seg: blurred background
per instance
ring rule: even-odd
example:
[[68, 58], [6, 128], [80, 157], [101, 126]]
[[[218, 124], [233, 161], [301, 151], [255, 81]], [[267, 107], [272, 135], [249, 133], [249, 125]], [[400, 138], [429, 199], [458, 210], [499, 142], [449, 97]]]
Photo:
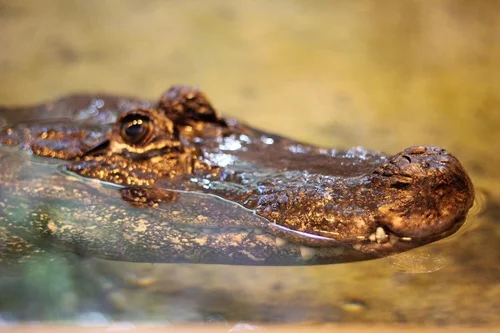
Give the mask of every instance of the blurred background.
[[151, 320], [175, 322], [237, 321], [260, 322], [366, 322], [436, 324], [500, 324], [500, 157], [500, 1], [434, 0], [312, 0], [253, 1], [161, 0], [0, 0], [0, 104], [11, 105], [40, 103], [72, 92], [105, 92], [154, 99], [173, 84], [198, 85], [223, 115], [237, 118], [259, 128], [318, 145], [333, 147], [359, 146], [394, 153], [412, 145], [440, 145], [459, 157], [473, 179], [479, 198], [465, 232], [451, 239], [399, 257], [369, 262], [318, 267], [259, 268], [194, 265], [157, 265], [120, 263], [93, 259], [55, 260], [20, 266], [0, 266], [0, 320], [68, 320], [80, 321]]

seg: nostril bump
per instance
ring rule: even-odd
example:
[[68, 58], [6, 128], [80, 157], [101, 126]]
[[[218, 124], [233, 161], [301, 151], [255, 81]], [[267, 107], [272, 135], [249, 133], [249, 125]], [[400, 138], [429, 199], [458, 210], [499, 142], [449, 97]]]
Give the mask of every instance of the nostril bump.
[[405, 152], [415, 155], [419, 155], [427, 153], [428, 151], [427, 147], [423, 146], [416, 146], [405, 149]]

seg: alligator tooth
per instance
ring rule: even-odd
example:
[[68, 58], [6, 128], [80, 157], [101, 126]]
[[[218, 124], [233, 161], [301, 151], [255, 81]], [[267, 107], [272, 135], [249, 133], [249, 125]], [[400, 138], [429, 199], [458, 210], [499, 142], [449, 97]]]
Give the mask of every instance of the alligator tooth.
[[369, 236], [369, 240], [372, 242], [375, 242], [376, 241], [376, 237], [375, 233], [373, 233]]
[[384, 243], [388, 241], [388, 236], [382, 227], [377, 227], [375, 234], [376, 239], [377, 243]]
[[313, 258], [317, 251], [316, 249], [308, 247], [302, 246], [300, 246], [300, 251], [302, 259], [307, 260], [309, 260]]
[[283, 238], [276, 237], [276, 243], [277, 247], [282, 247], [284, 246], [289, 242], [285, 239], [281, 239]]
[[413, 239], [410, 237], [401, 237], [400, 239], [403, 241], [410, 241]]

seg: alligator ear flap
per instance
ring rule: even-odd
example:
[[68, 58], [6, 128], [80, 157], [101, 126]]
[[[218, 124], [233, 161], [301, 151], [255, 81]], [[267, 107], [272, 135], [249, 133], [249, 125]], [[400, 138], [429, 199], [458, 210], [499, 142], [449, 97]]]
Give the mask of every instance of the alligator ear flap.
[[110, 140], [105, 140], [93, 148], [83, 154], [81, 157], [106, 155], [105, 154], [108, 150], [109, 152]]
[[216, 124], [223, 127], [227, 127], [225, 120], [219, 116], [203, 92], [195, 88], [187, 86], [173, 86], [162, 95], [158, 104], [158, 108], [165, 112], [166, 116], [170, 118], [176, 125], [192, 125], [192, 123], [209, 123]]

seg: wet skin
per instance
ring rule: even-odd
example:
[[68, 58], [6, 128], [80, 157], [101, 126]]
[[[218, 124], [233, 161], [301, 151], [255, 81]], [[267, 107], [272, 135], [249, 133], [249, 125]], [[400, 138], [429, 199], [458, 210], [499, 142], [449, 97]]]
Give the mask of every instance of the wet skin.
[[[473, 185], [457, 159], [439, 147], [414, 146], [390, 156], [360, 148], [341, 150], [319, 148], [257, 130], [237, 121], [219, 116], [202, 92], [189, 87], [172, 87], [156, 103], [111, 96], [73, 96], [37, 107], [0, 109], [0, 118], [5, 126], [0, 132], [0, 209], [0, 258], [5, 261], [22, 260], [36, 253], [63, 249], [85, 255], [124, 261], [278, 265], [323, 264], [373, 259], [408, 250], [449, 236], [461, 226], [474, 198]], [[34, 158], [22, 150], [45, 158]], [[23, 121], [35, 118], [36, 122]]]

